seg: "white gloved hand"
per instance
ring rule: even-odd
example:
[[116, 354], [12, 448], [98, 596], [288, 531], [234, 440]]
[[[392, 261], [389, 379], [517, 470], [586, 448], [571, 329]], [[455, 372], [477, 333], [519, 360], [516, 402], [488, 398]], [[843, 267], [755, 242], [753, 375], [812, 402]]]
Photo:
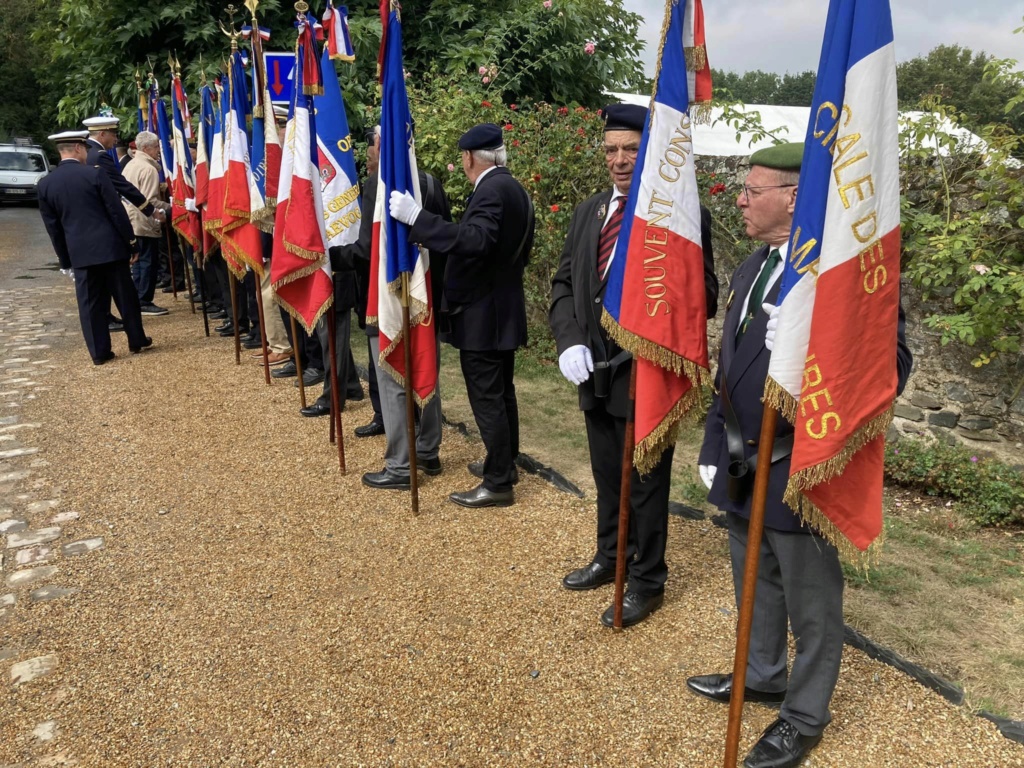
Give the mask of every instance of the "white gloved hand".
[[766, 328], [765, 346], [769, 351], [773, 351], [775, 336], [778, 324], [778, 319], [780, 310], [780, 306], [772, 305], [768, 303], [762, 303], [762, 309], [769, 314], [769, 319]]
[[699, 465], [699, 474], [702, 481], [710, 491], [717, 472], [717, 466], [711, 465]]
[[74, 274], [72, 269], [64, 269], [60, 269], [61, 274], [69, 278], [74, 282]]
[[389, 203], [390, 216], [395, 219], [410, 226], [414, 224], [422, 208], [411, 194], [399, 192], [396, 190], [391, 192]]
[[152, 218], [159, 223], [164, 223], [167, 219], [166, 213], [160, 208], [155, 208], [152, 214], [151, 218]]
[[195, 198], [186, 198], [184, 202], [184, 206], [187, 211], [194, 213], [198, 213], [199, 211], [195, 203]]
[[574, 345], [563, 352], [559, 357], [559, 368], [565, 378], [573, 384], [578, 385], [586, 381], [594, 369], [592, 355], [589, 349], [584, 345]]

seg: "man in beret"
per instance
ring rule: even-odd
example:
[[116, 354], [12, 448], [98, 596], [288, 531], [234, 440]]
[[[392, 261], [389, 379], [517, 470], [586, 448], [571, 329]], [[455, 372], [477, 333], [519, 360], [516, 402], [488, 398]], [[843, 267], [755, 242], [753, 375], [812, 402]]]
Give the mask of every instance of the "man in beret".
[[49, 136], [61, 155], [60, 164], [38, 184], [40, 213], [62, 269], [73, 270], [80, 321], [87, 347], [94, 364], [101, 365], [114, 358], [107, 318], [112, 298], [121, 313], [131, 353], [139, 353], [153, 342], [144, 332], [138, 298], [129, 269], [129, 261], [138, 258], [139, 247], [127, 214], [108, 176], [99, 169], [86, 165], [89, 148], [86, 131], [69, 131]]
[[514, 463], [519, 451], [519, 418], [513, 375], [516, 349], [526, 343], [527, 335], [523, 274], [532, 247], [534, 231], [533, 206], [529, 195], [505, 167], [507, 157], [500, 126], [489, 123], [472, 127], [459, 140], [464, 172], [475, 188], [458, 225], [434, 213], [423, 211], [410, 194], [393, 191], [389, 203], [390, 216], [411, 226], [410, 239], [434, 251], [447, 252], [448, 260], [439, 320], [449, 323], [449, 342], [460, 351], [460, 359], [472, 412], [486, 448], [484, 463], [472, 462], [469, 470], [483, 481], [470, 491], [452, 493], [449, 500], [466, 507], [508, 506], [514, 503], [513, 485], [518, 477]]
[[[580, 409], [584, 411], [592, 470], [597, 492], [597, 550], [591, 563], [566, 575], [562, 585], [569, 590], [591, 590], [613, 581], [616, 566], [622, 457], [629, 396], [631, 356], [610, 338], [600, 322], [603, 297], [648, 112], [643, 106], [615, 104], [604, 108], [604, 153], [612, 187], [582, 202], [574, 212], [558, 268], [552, 282], [552, 301], [549, 318], [559, 354], [559, 366], [564, 376], [578, 387]], [[628, 587], [623, 600], [623, 627], [639, 623], [662, 604], [667, 572], [665, 556], [673, 447], [669, 447], [652, 473], [641, 477], [634, 469], [630, 496], [631, 522], [629, 538]], [[711, 246], [710, 213], [702, 208], [701, 215], [706, 305], [709, 318], [716, 313], [718, 288]], [[609, 607], [601, 617], [605, 626], [612, 626], [613, 608]]]
[[[804, 523], [782, 500], [790, 473], [793, 425], [779, 418], [768, 488], [746, 679], [745, 700], [780, 705], [779, 718], [770, 725], [744, 761], [745, 768], [786, 768], [801, 764], [830, 721], [829, 705], [838, 677], [843, 645], [843, 576], [836, 548]], [[732, 275], [720, 350], [715, 389], [699, 457], [700, 475], [709, 488], [709, 500], [726, 513], [736, 601], [740, 605], [752, 493], [727, 478], [743, 467], [753, 477], [763, 410], [762, 401], [777, 321], [776, 301], [788, 247], [803, 154], [803, 143], [789, 143], [757, 151], [750, 157], [750, 170], [737, 200], [749, 237], [764, 243]], [[732, 692], [732, 674], [712, 674], [688, 678], [690, 690], [716, 701], [728, 703]], [[903, 309], [899, 314], [897, 354], [898, 391], [902, 391], [913, 361], [905, 341]], [[794, 666], [788, 672], [787, 623], [797, 639]]]

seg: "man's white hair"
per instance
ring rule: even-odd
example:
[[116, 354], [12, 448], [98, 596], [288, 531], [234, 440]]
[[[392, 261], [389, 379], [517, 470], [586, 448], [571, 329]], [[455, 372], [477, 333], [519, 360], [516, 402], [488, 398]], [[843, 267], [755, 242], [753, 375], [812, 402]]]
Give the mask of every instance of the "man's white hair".
[[141, 150], [153, 146], [159, 146], [159, 138], [155, 133], [148, 131], [142, 131], [137, 134], [135, 141], [137, 149]]
[[472, 150], [470, 154], [475, 160], [481, 164], [502, 167], [506, 166], [507, 160], [507, 152], [505, 146], [501, 146], [496, 149], [490, 150]]

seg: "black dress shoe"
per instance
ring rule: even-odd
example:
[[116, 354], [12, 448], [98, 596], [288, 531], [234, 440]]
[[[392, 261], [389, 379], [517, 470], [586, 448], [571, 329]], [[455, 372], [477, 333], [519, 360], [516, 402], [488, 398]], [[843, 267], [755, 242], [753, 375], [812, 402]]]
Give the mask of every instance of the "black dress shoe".
[[592, 562], [588, 565], [571, 572], [563, 578], [562, 583], [564, 588], [578, 591], [594, 589], [605, 584], [614, 582], [615, 576], [615, 569], [606, 567], [596, 562]]
[[[471, 474], [475, 477], [482, 479], [484, 475], [484, 462], [482, 461], [468, 463], [467, 468]], [[519, 483], [519, 477], [518, 468], [513, 464], [512, 473], [512, 484], [515, 485]]]
[[[731, 696], [733, 676], [729, 674], [711, 674], [687, 678], [687, 686], [694, 692], [718, 702], [729, 704]], [[780, 705], [785, 699], [786, 691], [776, 692], [770, 692], [760, 691], [745, 687], [744, 700], [751, 702]]]
[[[302, 382], [305, 387], [313, 386], [323, 382], [325, 378], [325, 371], [315, 368], [308, 368], [303, 371]], [[296, 382], [294, 386], [298, 387], [298, 382]]]
[[[643, 595], [628, 590], [623, 597], [622, 628], [632, 626], [642, 621], [659, 608], [663, 602], [663, 592], [656, 595]], [[614, 604], [604, 612], [600, 621], [607, 627], [613, 627], [614, 609]]]
[[234, 328], [233, 327], [232, 321], [229, 319], [223, 323], [217, 326], [213, 329], [218, 332], [222, 331], [222, 330]]
[[271, 376], [274, 378], [280, 378], [297, 377], [297, 368], [294, 360], [290, 360], [279, 367], [271, 371]]
[[392, 472], [385, 468], [381, 472], [365, 473], [362, 477], [362, 484], [372, 488], [381, 489], [410, 490], [410, 479]]
[[184, 284], [177, 286], [172, 292], [172, 288], [168, 285], [162, 288], [161, 287], [161, 292], [166, 293], [170, 293], [175, 292], [182, 293], [186, 290]]
[[771, 724], [764, 732], [759, 740], [748, 754], [743, 763], [744, 768], [794, 768], [802, 764], [807, 754], [823, 739], [821, 734], [809, 736], [801, 734], [794, 725], [780, 718]]
[[346, 399], [350, 401], [357, 402], [363, 400], [365, 395], [361, 388], [357, 390], [346, 391]]
[[140, 353], [143, 350], [152, 346], [153, 342], [152, 338], [147, 336], [144, 339], [141, 345], [137, 347], [129, 347], [131, 353], [134, 354]]
[[107, 362], [115, 358], [116, 356], [114, 352], [110, 351], [105, 355], [97, 358], [93, 358], [94, 365], [102, 365]]
[[250, 337], [245, 337], [242, 341], [242, 347], [249, 350], [256, 349], [262, 349], [262, 340], [259, 338], [253, 339]]
[[316, 417], [329, 415], [331, 411], [330, 405], [327, 403], [323, 403], [318, 400], [306, 407], [300, 409], [300, 414], [307, 417]]
[[439, 457], [429, 458], [425, 458], [417, 456], [417, 468], [429, 476], [436, 476], [442, 473], [442, 466]]
[[482, 484], [473, 489], [465, 492], [458, 492], [448, 495], [451, 501], [462, 506], [473, 508], [480, 508], [496, 506], [501, 507], [511, 506], [514, 502], [514, 491], [491, 491]]
[[119, 322], [108, 322], [108, 332], [123, 332], [124, 328], [123, 323]]
[[378, 421], [374, 420], [367, 424], [359, 427], [354, 430], [354, 434], [358, 437], [368, 437], [381, 435], [385, 434], [385, 430], [383, 424]]
[[213, 311], [209, 311], [207, 314], [208, 319], [217, 320], [226, 319], [228, 315], [226, 311], [222, 309], [214, 309]]

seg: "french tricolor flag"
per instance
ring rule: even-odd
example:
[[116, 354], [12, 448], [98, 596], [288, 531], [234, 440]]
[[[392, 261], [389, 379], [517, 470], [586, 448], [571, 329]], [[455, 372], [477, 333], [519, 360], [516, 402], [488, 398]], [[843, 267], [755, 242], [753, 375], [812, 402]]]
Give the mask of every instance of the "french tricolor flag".
[[296, 47], [293, 94], [283, 151], [275, 220], [271, 280], [277, 302], [311, 333], [317, 322], [333, 303], [333, 280], [327, 250], [320, 182], [313, 96], [323, 90], [318, 66], [311, 70], [306, 67], [310, 60], [318, 64], [312, 16], [299, 16], [299, 39]]
[[327, 32], [327, 49], [330, 58], [345, 61], [354, 61], [355, 57], [348, 26], [347, 7], [343, 6], [335, 7], [331, 0], [327, 0], [326, 8], [322, 20], [324, 28]]
[[[409, 241], [409, 226], [390, 217], [388, 202], [392, 191], [407, 192], [422, 203], [410, 112], [404, 77], [401, 22], [397, 7], [391, 11], [383, 40], [384, 50], [382, 76], [381, 134], [377, 195], [374, 214], [370, 266], [370, 278], [366, 323], [378, 326], [380, 337], [380, 368], [401, 383], [409, 376], [414, 399], [422, 405], [435, 395], [437, 381], [437, 352], [429, 271], [429, 252]], [[409, 339], [404, 334], [402, 294], [403, 273], [408, 287]], [[410, 345], [411, 372], [405, 369], [405, 343]]]
[[896, 354], [900, 275], [900, 201], [896, 75], [892, 23], [888, 0], [831, 0], [806, 139], [787, 260], [780, 287], [778, 324], [766, 388], [766, 403], [777, 407], [796, 426], [787, 501], [809, 523], [849, 556], [866, 550], [881, 532], [884, 434], [890, 422], [897, 384]]
[[[224, 203], [225, 165], [224, 150], [224, 128], [227, 96], [219, 82], [215, 82], [211, 95], [214, 119], [209, 148], [210, 152], [207, 197], [207, 204], [203, 214], [203, 229], [219, 243], [222, 237], [221, 229]], [[213, 242], [204, 236], [204, 252], [209, 253], [214, 246]]]
[[[649, 122], [644, 129], [618, 239], [608, 275], [602, 323], [619, 345], [633, 353], [637, 365], [634, 464], [642, 473], [655, 467], [665, 448], [674, 443], [679, 419], [699, 399], [699, 387], [695, 386], [708, 371], [707, 318], [698, 190], [694, 167], [690, 110], [710, 97], [710, 72], [703, 46], [703, 23], [699, 0], [669, 4]], [[700, 55], [695, 68], [686, 66], [698, 46]]]

